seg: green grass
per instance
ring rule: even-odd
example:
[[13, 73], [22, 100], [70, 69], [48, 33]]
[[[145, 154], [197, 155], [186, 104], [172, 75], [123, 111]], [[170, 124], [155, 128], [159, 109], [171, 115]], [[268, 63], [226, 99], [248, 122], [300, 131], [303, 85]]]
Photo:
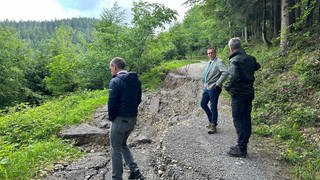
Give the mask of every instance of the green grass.
[[95, 110], [107, 101], [107, 92], [105, 91], [85, 91], [79, 92], [47, 102], [37, 107], [27, 107], [18, 112], [11, 112], [0, 117], [0, 141], [1, 145], [0, 150], [0, 179], [29, 179], [36, 175], [37, 171], [49, 164], [61, 160], [66, 160], [78, 157], [82, 154], [71, 145], [56, 137], [56, 134], [64, 127], [86, 121], [91, 116]]
[[177, 60], [173, 60], [175, 61], [170, 61], [161, 63], [159, 66], [153, 68], [149, 71], [145, 73], [140, 76], [140, 80], [142, 81], [142, 88], [145, 89], [154, 90], [158, 89], [165, 77], [168, 72], [170, 71], [186, 65], [189, 64], [199, 62], [199, 61], [178, 60]]

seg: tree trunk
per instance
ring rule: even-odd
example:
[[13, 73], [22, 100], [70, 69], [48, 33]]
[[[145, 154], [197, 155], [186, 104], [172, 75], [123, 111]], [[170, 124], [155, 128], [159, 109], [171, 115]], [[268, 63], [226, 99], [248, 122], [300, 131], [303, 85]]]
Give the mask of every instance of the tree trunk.
[[281, 23], [281, 4], [280, 0], [274, 0], [273, 3], [273, 7], [274, 5], [273, 10], [273, 35], [274, 37], [278, 37], [279, 35]]
[[311, 0], [308, 0], [307, 7], [305, 8], [310, 9], [311, 9], [310, 12], [307, 17], [306, 24], [307, 27], [311, 27], [313, 23], [313, 17], [314, 9], [315, 5], [311, 3]]
[[[299, 5], [296, 10], [296, 17], [301, 17], [301, 7], [303, 6]], [[297, 1], [301, 4], [301, 0]]]
[[267, 21], [266, 18], [267, 18], [266, 13], [267, 13], [266, 0], [264, 0], [264, 5], [263, 3], [264, 7], [263, 13], [262, 28], [262, 37], [264, 44], [268, 46], [268, 47], [271, 46], [271, 43], [267, 38], [266, 22]]
[[[295, 9], [293, 9], [289, 11], [289, 24], [294, 24], [295, 23], [295, 19], [299, 16], [296, 16], [296, 12]], [[288, 5], [289, 7], [293, 7], [295, 4], [297, 0], [289, 0]]]
[[317, 1], [318, 5], [318, 22], [320, 25], [320, 0]]
[[289, 22], [289, 13], [288, 0], [281, 0], [281, 28], [280, 45], [281, 53], [282, 55], [286, 55], [288, 46], [288, 42]]
[[245, 42], [248, 43], [248, 37], [247, 26], [245, 26], [244, 30]]

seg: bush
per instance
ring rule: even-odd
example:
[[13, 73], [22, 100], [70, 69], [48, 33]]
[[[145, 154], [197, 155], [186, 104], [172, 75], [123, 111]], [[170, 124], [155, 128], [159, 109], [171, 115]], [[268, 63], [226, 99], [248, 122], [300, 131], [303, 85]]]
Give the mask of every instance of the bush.
[[320, 64], [317, 64], [315, 63], [317, 58], [320, 58], [320, 50], [317, 50], [305, 56], [301, 56], [293, 66], [293, 71], [300, 75], [299, 76], [299, 79], [306, 83], [305, 84], [314, 88], [320, 88]]

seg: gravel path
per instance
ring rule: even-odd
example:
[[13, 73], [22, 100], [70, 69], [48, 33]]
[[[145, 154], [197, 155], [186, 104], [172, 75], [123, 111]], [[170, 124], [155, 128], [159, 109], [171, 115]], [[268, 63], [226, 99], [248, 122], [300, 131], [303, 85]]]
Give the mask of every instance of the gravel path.
[[209, 135], [205, 126], [207, 124], [205, 116], [197, 117], [193, 117], [184, 121], [169, 129], [164, 138], [164, 154], [174, 161], [175, 171], [171, 175], [177, 179], [235, 179], [252, 180], [257, 179], [261, 180], [276, 179], [285, 179], [278, 174], [277, 163], [260, 154], [253, 147], [249, 146], [248, 154], [249, 154], [247, 158], [239, 158], [229, 157], [226, 153], [229, 147], [235, 143], [236, 137], [235, 131], [230, 116], [224, 114], [228, 114], [230, 108], [226, 107], [225, 108], [221, 102], [219, 108], [220, 112], [218, 129], [216, 134]]

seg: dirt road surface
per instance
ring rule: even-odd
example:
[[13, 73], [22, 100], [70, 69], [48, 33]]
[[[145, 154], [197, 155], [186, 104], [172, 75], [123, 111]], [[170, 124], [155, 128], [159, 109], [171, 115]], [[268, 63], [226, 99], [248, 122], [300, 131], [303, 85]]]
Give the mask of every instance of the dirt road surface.
[[[129, 145], [140, 168], [146, 179], [151, 180], [171, 179], [174, 180], [212, 180], [216, 179], [225, 180], [257, 180], [288, 179], [283, 168], [276, 159], [272, 157], [272, 148], [267, 151], [262, 147], [269, 146], [253, 135], [248, 148], [248, 158], [239, 158], [229, 157], [226, 152], [228, 151], [229, 147], [235, 145], [236, 137], [231, 115], [231, 111], [228, 98], [220, 97], [218, 109], [219, 113], [218, 127], [216, 134], [208, 134], [205, 126], [208, 122], [206, 117], [199, 104], [201, 98], [202, 88], [200, 77], [205, 65], [203, 62], [186, 66], [174, 72], [168, 74], [162, 88], [157, 92], [143, 92], [143, 101], [139, 108], [139, 113], [138, 122], [135, 130], [129, 138]], [[88, 152], [88, 155], [74, 162], [62, 163], [57, 164], [53, 171], [46, 172], [44, 169], [41, 179], [111, 179], [111, 165], [109, 149], [109, 145], [93, 144], [89, 144], [80, 147], [83, 151]], [[106, 107], [101, 107], [96, 113], [92, 124], [96, 125], [105, 122], [105, 130], [108, 131], [109, 123], [106, 119]], [[125, 166], [124, 179], [127, 179], [129, 172]]]

